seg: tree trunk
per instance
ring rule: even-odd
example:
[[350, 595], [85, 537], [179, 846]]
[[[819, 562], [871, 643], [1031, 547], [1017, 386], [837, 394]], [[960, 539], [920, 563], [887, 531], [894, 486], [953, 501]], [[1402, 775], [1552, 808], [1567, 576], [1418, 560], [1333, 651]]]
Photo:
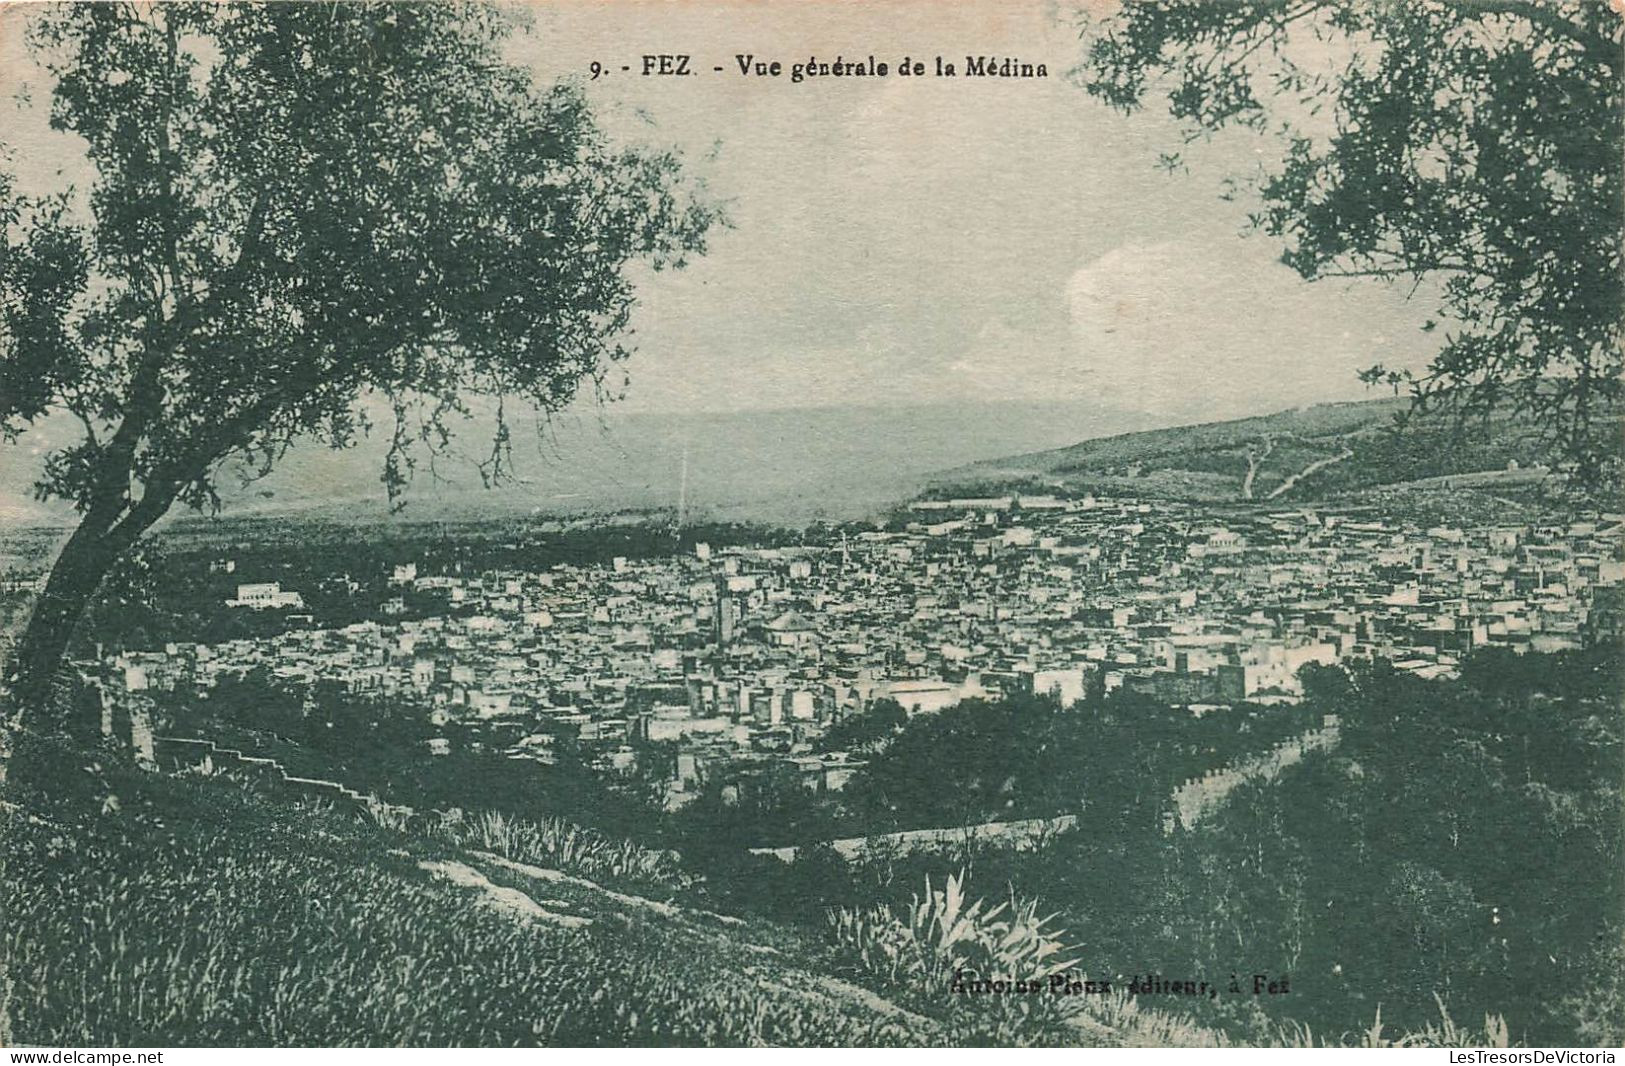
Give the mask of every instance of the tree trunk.
[[15, 711], [31, 718], [37, 728], [42, 723], [41, 716], [49, 713], [51, 687], [60, 670], [75, 629], [92, 598], [121, 555], [133, 544], [139, 533], [129, 531], [125, 522], [111, 529], [87, 516], [58, 555], [9, 665], [7, 678]]

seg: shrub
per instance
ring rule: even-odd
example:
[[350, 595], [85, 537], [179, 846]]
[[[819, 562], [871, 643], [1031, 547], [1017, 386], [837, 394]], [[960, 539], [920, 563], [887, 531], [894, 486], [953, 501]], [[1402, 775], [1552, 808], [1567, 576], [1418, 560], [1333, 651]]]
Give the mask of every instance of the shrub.
[[1049, 926], [1055, 916], [1037, 917], [1037, 900], [1018, 901], [1013, 895], [1009, 901], [989, 907], [984, 899], [969, 901], [965, 894], [965, 878], [961, 875], [948, 875], [941, 890], [933, 890], [928, 876], [924, 898], [916, 896], [908, 915], [908, 938], [925, 947], [927, 957], [950, 972], [963, 971], [990, 979], [1038, 979], [1076, 967], [1076, 959], [1063, 962], [1054, 957], [1065, 953], [1060, 931]]
[[[923, 1011], [948, 1016], [961, 1036], [974, 1042], [1025, 1044], [1076, 1041], [1078, 1034], [1070, 1025], [1083, 1000], [1055, 994], [1046, 987], [1035, 993], [1013, 993], [1015, 982], [1045, 984], [1051, 975], [1074, 969], [1078, 960], [1068, 957], [1063, 932], [1052, 925], [1054, 915], [1040, 917], [1037, 901], [1015, 899], [990, 906], [985, 899], [968, 899], [963, 873], [948, 875], [939, 890], [926, 880], [924, 896], [916, 895], [902, 916], [885, 907], [841, 908], [829, 912], [828, 923], [837, 953], [863, 977], [889, 990], [901, 989], [904, 997]], [[984, 992], [986, 982], [1003, 982], [1003, 989]]]
[[[1434, 996], [1440, 1015], [1439, 1023], [1429, 1023], [1425, 1028], [1392, 1038], [1385, 1036], [1380, 1005], [1371, 1027], [1359, 1034], [1352, 1046], [1367, 1048], [1408, 1047], [1446, 1048], [1486, 1047], [1491, 1048], [1506, 1048], [1511, 1046], [1509, 1027], [1502, 1015], [1486, 1015], [1480, 1029], [1463, 1028], [1455, 1023], [1441, 997], [1435, 991]], [[1350, 1046], [1348, 1034], [1342, 1040], [1319, 1043], [1308, 1025], [1289, 1023], [1279, 1030], [1277, 1043], [1286, 1047]]]
[[613, 838], [592, 829], [554, 817], [545, 817], [531, 822], [489, 810], [471, 818], [445, 824], [441, 829], [455, 845], [489, 851], [515, 862], [558, 869], [590, 879], [607, 880], [669, 893], [688, 889], [695, 880], [680, 867], [676, 853], [646, 848], [630, 840]]
[[384, 829], [399, 832], [405, 831], [411, 826], [413, 812], [410, 808], [390, 804], [369, 793], [364, 799], [361, 816], [362, 821]]

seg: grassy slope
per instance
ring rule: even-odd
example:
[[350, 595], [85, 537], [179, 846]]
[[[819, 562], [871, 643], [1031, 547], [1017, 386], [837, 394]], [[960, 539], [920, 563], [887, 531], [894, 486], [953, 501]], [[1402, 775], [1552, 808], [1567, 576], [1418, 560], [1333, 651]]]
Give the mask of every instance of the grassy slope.
[[48, 798], [13, 788], [6, 814], [5, 914], [0, 919], [0, 954], [10, 966], [9, 1042], [53, 1045], [463, 1045], [868, 1044], [939, 1043], [949, 1038], [934, 1022], [905, 1013], [879, 997], [818, 972], [817, 949], [776, 927], [743, 923], [604, 891], [591, 882], [517, 868], [455, 847], [251, 793], [222, 780], [144, 776], [110, 767], [89, 772], [65, 756], [56, 780], [79, 786]]
[[[93, 753], [41, 746], [14, 760], [0, 813], [0, 962], [5, 965], [0, 1045], [89, 1046], [755, 1046], [1009, 1045], [1208, 1046], [1229, 1044], [1227, 1036], [1126, 996], [1084, 997], [1068, 1015], [1039, 1021], [1018, 997], [956, 997], [908, 978], [878, 977], [815, 936], [758, 919], [743, 920], [684, 906], [650, 886], [670, 879], [667, 854], [596, 846], [577, 833], [500, 823], [452, 834], [411, 831], [254, 791], [247, 783], [210, 777], [149, 775]], [[1490, 1034], [1429, 1032], [1407, 1042], [1480, 1046]], [[1269, 1042], [1310, 1045], [1314, 1037], [1287, 1027]]]

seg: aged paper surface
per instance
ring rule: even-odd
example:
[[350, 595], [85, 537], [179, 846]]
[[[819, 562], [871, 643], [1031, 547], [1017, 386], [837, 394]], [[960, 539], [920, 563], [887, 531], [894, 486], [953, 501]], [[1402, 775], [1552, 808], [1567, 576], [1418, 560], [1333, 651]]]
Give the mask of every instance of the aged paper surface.
[[48, 1047], [644, 1045], [1614, 1047], [1624, 1034], [1619, 441], [1622, 162], [1621, 17], [1600, 0], [1453, 3], [695, 3], [44, 4], [0, 8], [0, 706], [5, 707], [1, 1044]]

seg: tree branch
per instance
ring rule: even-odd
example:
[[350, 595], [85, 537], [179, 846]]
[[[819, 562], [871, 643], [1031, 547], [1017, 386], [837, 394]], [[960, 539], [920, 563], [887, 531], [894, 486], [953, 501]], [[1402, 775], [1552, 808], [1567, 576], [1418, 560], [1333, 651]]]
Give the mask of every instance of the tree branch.
[[1523, 19], [1530, 24], [1550, 31], [1581, 46], [1584, 51], [1614, 69], [1618, 69], [1621, 59], [1622, 44], [1605, 36], [1596, 34], [1566, 18], [1559, 12], [1533, 0], [1472, 0], [1461, 5], [1464, 13], [1503, 14]]

